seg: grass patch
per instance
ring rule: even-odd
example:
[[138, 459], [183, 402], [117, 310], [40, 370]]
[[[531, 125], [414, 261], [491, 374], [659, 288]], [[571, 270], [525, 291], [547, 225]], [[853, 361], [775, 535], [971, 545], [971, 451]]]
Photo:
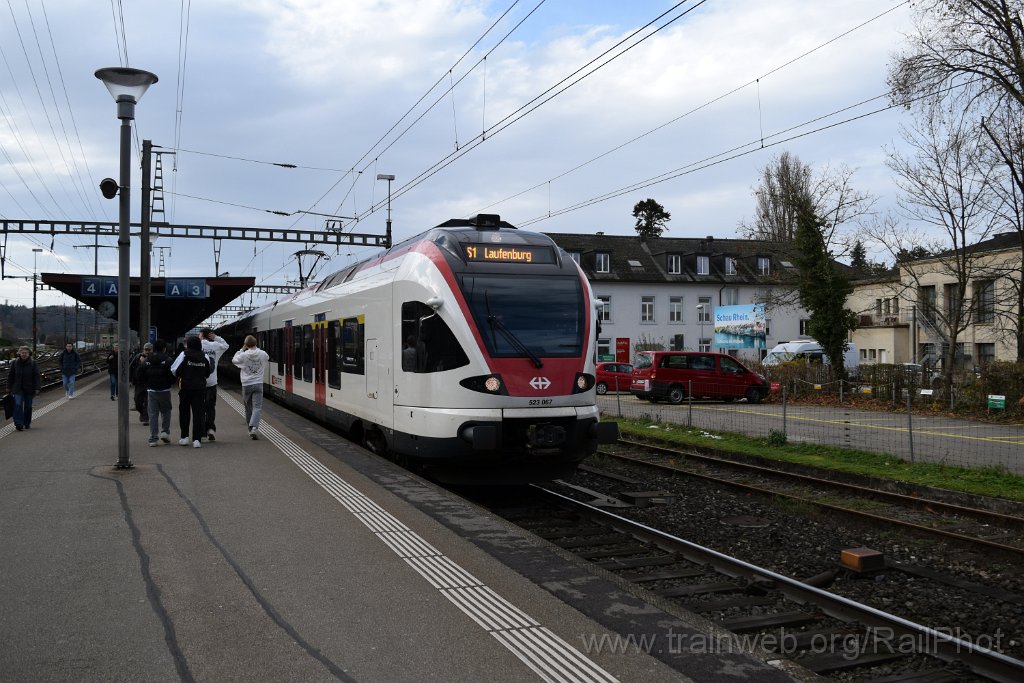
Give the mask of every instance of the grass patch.
[[867, 476], [885, 478], [913, 484], [1017, 501], [1024, 501], [1024, 477], [1008, 473], [1002, 469], [993, 467], [972, 469], [929, 463], [909, 463], [887, 454], [815, 444], [779, 444], [777, 439], [756, 438], [725, 432], [710, 432], [700, 429], [691, 429], [677, 424], [657, 425], [660, 429], [652, 429], [652, 422], [621, 418], [616, 418], [623, 437], [645, 440], [653, 440], [677, 446], [716, 450]]

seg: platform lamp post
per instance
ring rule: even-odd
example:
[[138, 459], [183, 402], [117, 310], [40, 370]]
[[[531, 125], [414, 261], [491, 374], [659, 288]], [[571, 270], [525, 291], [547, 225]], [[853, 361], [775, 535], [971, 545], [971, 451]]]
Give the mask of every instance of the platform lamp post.
[[705, 320], [704, 316], [705, 308], [705, 304], [701, 303], [702, 304], [697, 304], [696, 308], [698, 313], [698, 318], [700, 325], [700, 331], [701, 329], [700, 338], [698, 344], [698, 351], [702, 351], [701, 345], [703, 344], [705, 329]]
[[386, 224], [386, 248], [390, 248], [392, 244], [392, 231], [391, 208], [391, 184], [395, 179], [395, 175], [391, 174], [379, 174], [375, 177], [379, 180], [386, 180], [388, 184], [387, 215]]
[[36, 358], [37, 343], [38, 339], [37, 316], [37, 255], [44, 250], [40, 248], [33, 248], [33, 275], [32, 279], [33, 285], [32, 327], [32, 357]]
[[118, 283], [118, 325], [119, 363], [117, 380], [118, 384], [118, 452], [117, 469], [128, 469], [134, 467], [129, 457], [128, 434], [129, 414], [128, 391], [128, 369], [130, 350], [128, 339], [130, 331], [130, 178], [131, 122], [134, 118], [136, 104], [149, 87], [158, 81], [158, 76], [144, 70], [122, 67], [110, 67], [97, 70], [94, 75], [104, 83], [117, 105], [117, 116], [120, 121], [120, 180], [112, 189], [110, 179], [106, 179], [100, 184], [104, 197], [111, 198], [119, 192], [119, 222], [118, 245], [119, 262]]

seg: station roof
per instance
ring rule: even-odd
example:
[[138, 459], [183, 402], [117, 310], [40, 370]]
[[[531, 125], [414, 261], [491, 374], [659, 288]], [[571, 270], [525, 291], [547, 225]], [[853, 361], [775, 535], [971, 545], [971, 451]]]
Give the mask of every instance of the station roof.
[[[151, 278], [150, 325], [157, 327], [157, 336], [172, 341], [181, 336], [250, 289], [255, 283], [255, 277], [194, 277], [190, 278]], [[107, 318], [118, 319], [116, 288], [113, 295], [109, 293], [109, 285], [117, 282], [117, 276], [98, 276], [56, 273], [41, 273], [43, 283], [77, 300]], [[133, 276], [130, 280], [130, 311], [129, 326], [139, 332], [139, 302], [141, 278]]]

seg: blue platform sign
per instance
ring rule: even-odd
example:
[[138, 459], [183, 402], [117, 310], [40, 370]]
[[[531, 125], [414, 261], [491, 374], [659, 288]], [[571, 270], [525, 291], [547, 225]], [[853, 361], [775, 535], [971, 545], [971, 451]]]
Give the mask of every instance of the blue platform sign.
[[151, 343], [155, 342], [157, 338], [157, 326], [150, 326], [148, 336], [148, 341]]
[[207, 285], [205, 279], [201, 278], [168, 278], [165, 282], [165, 298], [190, 298], [207, 299]]
[[88, 297], [115, 298], [118, 296], [118, 277], [83, 277], [81, 280], [81, 297]]

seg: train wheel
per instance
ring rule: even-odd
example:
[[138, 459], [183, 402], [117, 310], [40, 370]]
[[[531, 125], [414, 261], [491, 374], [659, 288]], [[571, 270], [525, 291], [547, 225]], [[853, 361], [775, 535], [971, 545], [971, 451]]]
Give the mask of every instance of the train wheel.
[[385, 455], [387, 451], [386, 441], [383, 434], [378, 429], [370, 429], [366, 431], [363, 441], [364, 447], [377, 455]]
[[670, 387], [668, 394], [668, 402], [674, 405], [678, 405], [682, 403], [686, 396], [684, 389], [678, 385], [674, 385]]
[[596, 393], [599, 395], [605, 395], [608, 389], [606, 384], [603, 382], [599, 382], [596, 386]]

